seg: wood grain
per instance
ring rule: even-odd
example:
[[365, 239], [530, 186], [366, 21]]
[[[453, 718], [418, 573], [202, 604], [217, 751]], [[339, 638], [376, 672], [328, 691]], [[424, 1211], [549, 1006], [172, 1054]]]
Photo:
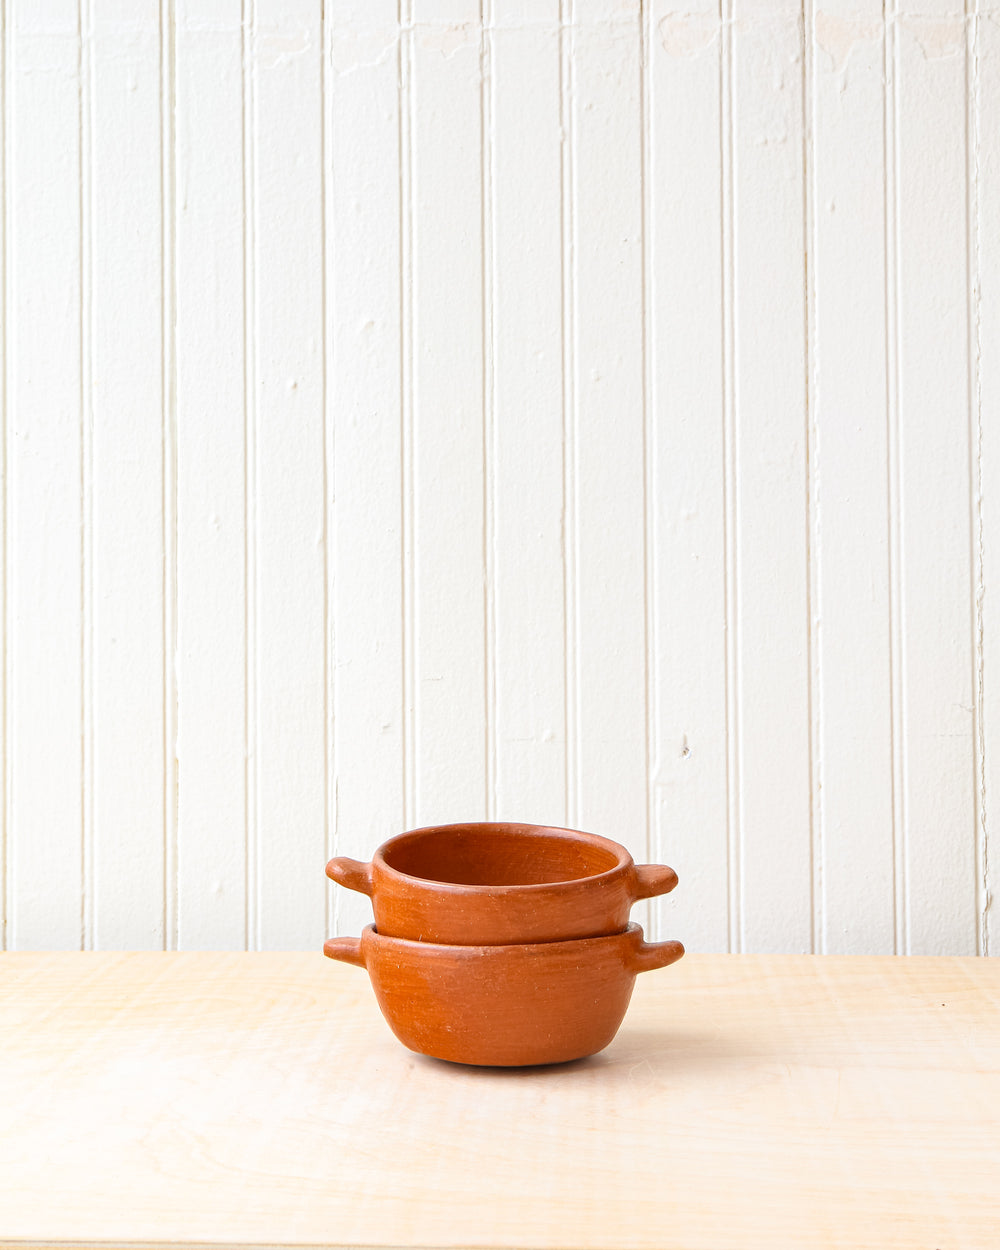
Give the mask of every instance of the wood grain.
[[766, 1250], [776, 1245], [903, 1250], [949, 1245], [985, 1250], [994, 1246], [1000, 1141], [1000, 963], [979, 959], [807, 956], [688, 956], [672, 969], [641, 976], [618, 1038], [600, 1056], [564, 1067], [506, 1072], [468, 1069], [421, 1059], [400, 1047], [379, 1015], [364, 973], [309, 953], [89, 953], [6, 955], [0, 959], [0, 1242], [254, 1246], [433, 1246], [665, 1250]]

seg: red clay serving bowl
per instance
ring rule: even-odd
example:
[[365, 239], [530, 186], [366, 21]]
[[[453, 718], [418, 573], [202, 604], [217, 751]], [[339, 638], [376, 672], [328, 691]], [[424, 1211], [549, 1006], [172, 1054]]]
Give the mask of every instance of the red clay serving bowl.
[[509, 823], [478, 823], [428, 827], [404, 833], [382, 844], [369, 864], [343, 857], [331, 859], [325, 870], [333, 881], [371, 896], [376, 927], [381, 935], [445, 944], [484, 945], [560, 941], [622, 932], [629, 922], [629, 910], [636, 900], [667, 893], [678, 883], [672, 868], [659, 865], [635, 865], [628, 851], [619, 844], [596, 835], [561, 828]]
[[431, 944], [384, 936], [369, 925], [359, 938], [338, 938], [326, 941], [323, 952], [331, 958], [367, 968], [380, 1009], [397, 1038], [409, 1049], [432, 1057], [470, 1065], [521, 1066], [564, 1062], [597, 1053], [612, 1041], [625, 1015], [637, 973], [671, 964], [685, 953], [681, 942], [645, 943], [640, 926], [631, 923], [622, 934], [549, 943], [481, 946]]

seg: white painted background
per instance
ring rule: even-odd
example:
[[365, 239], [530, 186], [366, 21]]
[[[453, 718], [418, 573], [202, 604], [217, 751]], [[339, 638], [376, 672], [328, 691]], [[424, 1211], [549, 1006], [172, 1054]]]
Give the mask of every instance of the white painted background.
[[2, 814], [3, 935], [7, 947], [307, 948], [364, 923], [368, 902], [327, 883], [322, 865], [335, 851], [365, 857], [388, 835], [419, 824], [489, 817], [567, 824], [607, 834], [680, 871], [678, 892], [637, 915], [695, 950], [966, 953], [998, 951], [998, 850], [987, 852], [1000, 797], [1000, 7], [943, 0], [816, 0], [684, 0], [400, 0], [115, 0], [4, 0], [2, 16]]

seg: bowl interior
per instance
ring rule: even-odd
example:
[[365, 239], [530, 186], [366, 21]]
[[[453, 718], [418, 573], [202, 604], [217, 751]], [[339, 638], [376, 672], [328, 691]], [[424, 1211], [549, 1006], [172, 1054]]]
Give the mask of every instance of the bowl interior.
[[383, 861], [395, 871], [424, 880], [470, 886], [509, 886], [546, 884], [594, 877], [617, 868], [625, 860], [625, 854], [596, 839], [592, 840], [568, 832], [511, 825], [460, 825], [417, 831], [400, 838], [383, 850]]

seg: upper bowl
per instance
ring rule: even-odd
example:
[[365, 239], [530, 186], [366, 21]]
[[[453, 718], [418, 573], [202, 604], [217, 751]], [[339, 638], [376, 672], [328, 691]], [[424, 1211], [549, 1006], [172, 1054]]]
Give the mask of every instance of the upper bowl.
[[340, 884], [371, 896], [377, 932], [391, 937], [453, 945], [493, 945], [548, 942], [621, 933], [629, 925], [629, 909], [636, 900], [667, 893], [678, 883], [674, 869], [659, 865], [636, 865], [625, 847], [598, 835], [547, 826], [493, 822], [434, 826], [407, 832], [384, 842], [368, 864], [344, 857], [333, 858], [326, 866], [327, 876]]

